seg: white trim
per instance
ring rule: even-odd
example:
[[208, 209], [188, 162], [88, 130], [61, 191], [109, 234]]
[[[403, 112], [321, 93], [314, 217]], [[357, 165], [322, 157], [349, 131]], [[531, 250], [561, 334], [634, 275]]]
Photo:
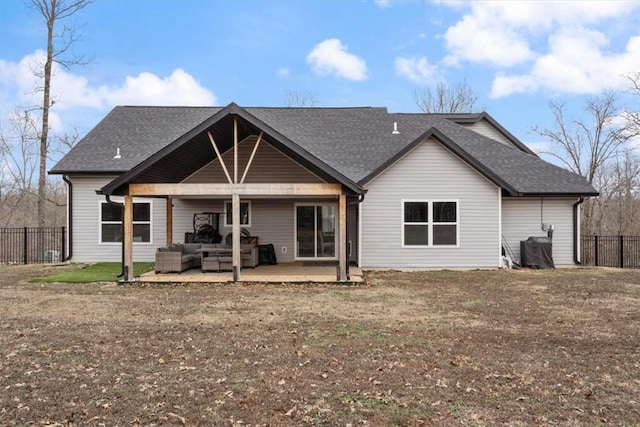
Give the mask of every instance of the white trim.
[[[460, 203], [459, 199], [401, 199], [401, 219], [400, 224], [401, 248], [456, 248], [460, 247]], [[434, 225], [456, 225], [456, 245], [441, 245], [433, 243], [433, 231]], [[443, 222], [434, 224], [433, 217], [433, 203], [456, 203], [456, 222]], [[425, 245], [409, 245], [405, 244], [405, 225], [420, 225], [427, 226], [428, 235], [427, 244]], [[412, 222], [408, 223], [404, 221], [405, 216], [404, 213], [405, 203], [427, 203], [427, 222]]]
[[[250, 228], [252, 225], [252, 211], [251, 200], [241, 200], [240, 205], [244, 204], [248, 204], [248, 224], [244, 224], [240, 223], [240, 226], [244, 228]], [[222, 217], [223, 215], [222, 228], [232, 228], [232, 224], [227, 224], [227, 204], [231, 205], [232, 201], [225, 200], [223, 203], [223, 210]]]
[[[149, 224], [149, 242], [134, 241], [133, 244], [137, 246], [153, 245], [153, 237], [154, 233], [153, 220], [153, 212], [154, 208], [153, 199], [139, 198], [133, 198], [133, 204], [142, 204], [144, 203], [149, 204], [149, 221], [133, 221], [133, 225], [138, 224]], [[99, 246], [111, 246], [120, 245], [124, 242], [102, 242], [102, 224], [122, 224], [122, 221], [102, 221], [102, 205], [107, 204], [107, 200], [98, 200], [98, 240], [97, 242]], [[121, 203], [124, 201], [112, 200]], [[118, 197], [114, 197], [111, 199], [118, 199]]]
[[[294, 235], [293, 233], [294, 241], [294, 260], [297, 261], [334, 260], [338, 260], [339, 255], [338, 240], [340, 228], [339, 225], [339, 215], [336, 215], [338, 208], [338, 204], [334, 203], [316, 203], [294, 202], [294, 213], [293, 211], [294, 219]], [[334, 257], [317, 257], [317, 245], [314, 240], [314, 252], [316, 256], [312, 257], [299, 257], [297, 243], [298, 243], [297, 234], [297, 210], [298, 206], [311, 206], [315, 208], [322, 206], [330, 206], [334, 208]], [[314, 216], [314, 222], [317, 217]]]

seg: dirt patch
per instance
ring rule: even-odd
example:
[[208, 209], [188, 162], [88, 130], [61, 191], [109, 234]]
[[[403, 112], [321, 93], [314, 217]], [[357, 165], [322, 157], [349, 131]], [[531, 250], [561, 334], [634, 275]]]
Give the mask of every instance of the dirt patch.
[[638, 425], [640, 416], [640, 271], [605, 269], [557, 270], [553, 271], [371, 272], [368, 286], [225, 284], [201, 285], [28, 284], [23, 279], [43, 272], [42, 267], [2, 266], [0, 274], [0, 424], [123, 425], [480, 425]]

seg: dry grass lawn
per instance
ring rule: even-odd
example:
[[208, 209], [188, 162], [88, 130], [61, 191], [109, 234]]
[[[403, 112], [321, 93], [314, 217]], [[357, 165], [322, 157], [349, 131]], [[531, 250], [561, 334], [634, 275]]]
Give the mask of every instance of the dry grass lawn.
[[66, 267], [0, 266], [0, 425], [226, 425], [371, 425], [375, 426], [452, 425], [489, 426], [558, 425], [640, 425], [640, 271], [605, 269], [556, 270], [552, 271], [370, 272], [367, 286], [230, 284], [190, 285], [30, 284], [24, 279]]

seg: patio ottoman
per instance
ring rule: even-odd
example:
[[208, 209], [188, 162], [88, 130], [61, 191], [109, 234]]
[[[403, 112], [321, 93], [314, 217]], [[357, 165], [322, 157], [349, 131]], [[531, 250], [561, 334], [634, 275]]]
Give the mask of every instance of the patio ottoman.
[[233, 270], [233, 257], [218, 257], [219, 265], [220, 270], [231, 271]]
[[218, 260], [218, 257], [204, 257], [202, 260], [202, 264], [201, 269], [203, 272], [208, 271], [219, 271], [220, 269], [220, 264]]

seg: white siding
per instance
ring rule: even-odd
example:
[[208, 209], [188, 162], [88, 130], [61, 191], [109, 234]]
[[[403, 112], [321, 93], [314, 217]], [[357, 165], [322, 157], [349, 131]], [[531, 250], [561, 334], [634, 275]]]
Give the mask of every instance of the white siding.
[[509, 139], [508, 139], [488, 122], [485, 120], [473, 123], [465, 123], [461, 125], [477, 133], [492, 139], [510, 147], [516, 148]]
[[[367, 185], [368, 192], [361, 206], [361, 268], [465, 268], [498, 267], [500, 250], [499, 239], [499, 193], [498, 188], [435, 141], [427, 140], [421, 144]], [[402, 247], [402, 230], [401, 203], [402, 199], [455, 200], [459, 201], [459, 247]]]
[[[100, 211], [100, 202], [105, 200], [105, 196], [97, 195], [94, 190], [99, 189], [114, 179], [114, 176], [103, 176], [95, 177], [73, 176], [69, 178], [73, 185], [72, 246], [73, 252], [71, 262], [97, 262], [101, 261], [116, 262], [121, 261], [121, 244], [99, 243]], [[152, 217], [151, 225], [152, 229], [151, 243], [134, 243], [133, 251], [134, 261], [154, 261], [156, 247], [163, 245], [165, 241], [165, 201], [161, 199], [134, 199], [151, 201]], [[121, 202], [122, 198], [112, 196], [112, 200]]]
[[542, 223], [554, 224], [555, 229], [553, 235], [553, 252], [554, 262], [557, 266], [568, 265], [574, 265], [573, 254], [573, 205], [578, 199], [568, 198], [559, 199], [551, 198], [511, 198], [505, 197], [502, 201], [502, 233], [515, 257], [516, 262], [520, 263], [520, 241], [525, 240], [531, 236], [546, 236], [546, 232], [541, 229]]

